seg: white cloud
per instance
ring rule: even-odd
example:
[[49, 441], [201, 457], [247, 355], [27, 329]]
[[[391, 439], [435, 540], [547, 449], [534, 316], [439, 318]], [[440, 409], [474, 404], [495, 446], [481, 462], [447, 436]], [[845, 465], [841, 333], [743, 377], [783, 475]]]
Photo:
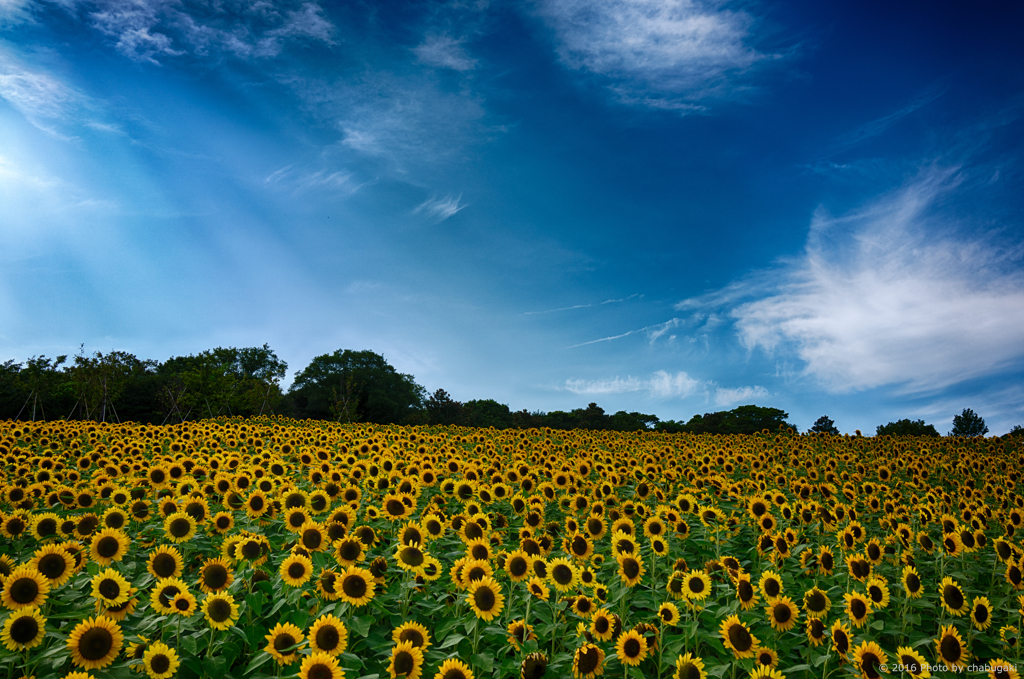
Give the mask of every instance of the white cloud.
[[999, 244], [993, 234], [967, 231], [961, 226], [944, 223], [941, 208], [953, 198], [964, 177], [955, 169], [931, 168], [902, 189], [852, 214], [833, 219], [820, 210], [814, 218], [805, 251], [800, 257], [704, 297], [681, 302], [677, 308], [724, 306], [746, 348], [770, 352], [793, 352], [804, 362], [804, 373], [818, 379], [833, 393], [893, 385], [904, 393], [923, 393], [999, 372], [1024, 359], [1024, 274], [1021, 270], [1022, 248]]
[[313, 191], [325, 191], [350, 195], [366, 184], [359, 184], [353, 181], [354, 174], [346, 171], [330, 171], [326, 170], [310, 171], [295, 170], [295, 165], [291, 164], [275, 171], [264, 179], [264, 184], [289, 187], [297, 193]]
[[457, 40], [446, 35], [434, 35], [426, 38], [424, 42], [412, 50], [421, 61], [429, 65], [461, 71], [467, 71], [476, 68], [477, 61], [469, 56], [463, 48], [461, 40]]
[[288, 41], [308, 41], [332, 44], [335, 28], [316, 2], [288, 2], [224, 3], [210, 4], [193, 0], [97, 0], [81, 3], [94, 27], [113, 39], [117, 50], [134, 60], [158, 63], [164, 58], [192, 54], [200, 57], [220, 52], [242, 58], [266, 58], [278, 56]]
[[32, 20], [31, 7], [33, 3], [32, 0], [0, 0], [0, 27], [11, 26]]
[[647, 379], [641, 379], [629, 376], [625, 379], [618, 378], [599, 380], [569, 379], [565, 384], [565, 389], [579, 395], [596, 395], [646, 392], [649, 397], [662, 399], [671, 398], [685, 398], [694, 394], [701, 388], [701, 382], [692, 378], [685, 372], [670, 373], [660, 369]]
[[457, 197], [448, 196], [442, 199], [435, 197], [430, 198], [415, 208], [413, 212], [415, 214], [423, 213], [433, 218], [438, 222], [446, 220], [465, 208], [468, 205], [460, 204], [461, 198], [461, 194]]
[[701, 108], [693, 101], [728, 91], [730, 79], [765, 57], [747, 45], [754, 19], [746, 13], [722, 9], [717, 3], [687, 0], [544, 0], [539, 5], [539, 13], [554, 31], [561, 59], [570, 68], [592, 72], [610, 78], [612, 91], [624, 102], [663, 109], [690, 110]]
[[734, 388], [723, 388], [719, 387], [715, 389], [714, 398], [716, 405], [723, 407], [728, 407], [740, 403], [748, 404], [760, 399], [766, 398], [770, 395], [767, 389], [757, 385]]

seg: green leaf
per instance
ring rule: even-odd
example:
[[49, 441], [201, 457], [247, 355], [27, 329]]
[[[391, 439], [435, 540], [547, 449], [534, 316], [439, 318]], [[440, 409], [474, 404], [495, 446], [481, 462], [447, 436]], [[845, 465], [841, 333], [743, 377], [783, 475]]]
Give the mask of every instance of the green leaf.
[[443, 649], [449, 648], [456, 645], [461, 641], [467, 637], [463, 635], [455, 633], [448, 636], [445, 640], [438, 648]]
[[884, 627], [884, 622], [881, 620], [876, 620], [871, 623], [870, 627], [877, 631], [881, 631]]
[[367, 616], [354, 616], [349, 621], [349, 625], [354, 632], [359, 636], [363, 637], [367, 637], [374, 621], [373, 617]]
[[196, 655], [198, 648], [197, 640], [189, 635], [181, 639], [181, 646], [184, 651], [190, 655]]
[[245, 675], [251, 674], [256, 669], [260, 667], [272, 659], [272, 656], [266, 652], [259, 652], [248, 665], [245, 671]]
[[799, 665], [795, 665], [784, 669], [783, 672], [787, 674], [802, 671], [808, 670], [812, 667], [807, 664], [801, 664]]
[[493, 665], [494, 659], [492, 654], [478, 654], [473, 656], [472, 657], [472, 664], [476, 667], [480, 668], [483, 672], [490, 673], [493, 669]]
[[826, 653], [827, 654], [821, 655], [814, 660], [812, 664], [815, 667], [819, 667], [830, 659], [830, 654]]

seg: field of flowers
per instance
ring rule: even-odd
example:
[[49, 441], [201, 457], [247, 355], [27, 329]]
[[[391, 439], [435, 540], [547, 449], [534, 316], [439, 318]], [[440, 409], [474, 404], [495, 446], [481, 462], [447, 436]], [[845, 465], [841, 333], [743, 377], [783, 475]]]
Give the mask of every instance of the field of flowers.
[[0, 422], [0, 601], [0, 677], [252, 677], [457, 679], [621, 676], [676, 678], [954, 676], [953, 671], [1016, 679], [1021, 656], [1024, 497], [1016, 491], [1024, 465], [1021, 439], [877, 438], [764, 434], [744, 436], [373, 426], [265, 418], [207, 421], [165, 427], [68, 422]]

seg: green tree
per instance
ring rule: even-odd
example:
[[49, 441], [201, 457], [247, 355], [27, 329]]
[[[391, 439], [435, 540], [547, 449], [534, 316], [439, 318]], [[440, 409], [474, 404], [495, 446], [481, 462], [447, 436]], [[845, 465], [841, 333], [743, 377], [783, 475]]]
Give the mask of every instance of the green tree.
[[430, 396], [425, 405], [430, 425], [453, 425], [462, 424], [463, 404], [452, 399], [444, 389], [438, 389]]
[[342, 421], [363, 421], [381, 424], [405, 423], [417, 418], [424, 405], [425, 391], [410, 375], [398, 373], [383, 357], [371, 351], [339, 350], [315, 357], [307, 367], [297, 373], [289, 393], [294, 403], [296, 412], [301, 417]]
[[876, 427], [876, 436], [886, 435], [895, 436], [941, 436], [933, 425], [925, 423], [923, 419], [913, 421], [909, 419], [902, 419], [895, 422], [890, 422], [885, 425], [880, 425]]
[[649, 415], [637, 412], [631, 412], [619, 411], [609, 418], [609, 428], [618, 431], [645, 431], [655, 429], [659, 422], [659, 418], [653, 415]]
[[786, 431], [794, 431], [795, 427], [786, 421], [789, 414], [780, 409], [753, 405], [743, 405], [728, 411], [720, 411], [693, 416], [682, 429], [692, 433], [731, 434], [753, 434], [766, 429], [774, 433], [782, 429]]
[[810, 429], [809, 432], [822, 433], [822, 432], [834, 435], [839, 435], [839, 431], [835, 425], [833, 420], [826, 415], [824, 415], [819, 418], [815, 422]]
[[77, 411], [83, 419], [105, 421], [109, 418], [121, 420], [116, 405], [131, 382], [155, 368], [155, 361], [142, 361], [132, 354], [121, 351], [112, 351], [106, 354], [95, 352], [91, 357], [84, 354], [84, 345], [74, 359], [74, 365], [66, 371], [75, 387], [76, 401], [69, 414], [69, 418]]
[[514, 426], [514, 418], [507, 405], [499, 403], [492, 399], [467, 401], [463, 406], [463, 419], [466, 426], [486, 428], [492, 426], [497, 429], [506, 429]]
[[965, 408], [960, 415], [953, 416], [953, 429], [949, 432], [949, 436], [968, 437], [982, 436], [990, 431], [985, 423], [984, 419], [969, 408]]
[[43, 356], [32, 357], [17, 371], [17, 380], [23, 391], [27, 393], [26, 399], [15, 419], [20, 419], [23, 413], [34, 421], [39, 417], [46, 419], [45, 409], [46, 405], [53, 405], [63, 381], [63, 376], [59, 368], [65, 363], [67, 356], [63, 355], [50, 359]]
[[1018, 424], [1013, 427], [1006, 435], [1012, 437], [1024, 437], [1024, 427]]

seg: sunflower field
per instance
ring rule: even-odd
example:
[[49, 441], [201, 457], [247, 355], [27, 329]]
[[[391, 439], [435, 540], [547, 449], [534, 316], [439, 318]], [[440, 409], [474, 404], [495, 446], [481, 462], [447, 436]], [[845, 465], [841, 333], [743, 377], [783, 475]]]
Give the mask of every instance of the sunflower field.
[[1016, 492], [1024, 462], [1021, 439], [799, 436], [767, 432], [749, 436], [384, 426], [263, 418], [213, 420], [170, 426], [77, 422], [0, 422], [0, 601], [0, 678], [42, 677], [301, 677], [305, 679], [458, 679], [622, 676], [686, 679], [988, 675], [994, 679], [1018, 678], [1024, 605], [1024, 496]]

